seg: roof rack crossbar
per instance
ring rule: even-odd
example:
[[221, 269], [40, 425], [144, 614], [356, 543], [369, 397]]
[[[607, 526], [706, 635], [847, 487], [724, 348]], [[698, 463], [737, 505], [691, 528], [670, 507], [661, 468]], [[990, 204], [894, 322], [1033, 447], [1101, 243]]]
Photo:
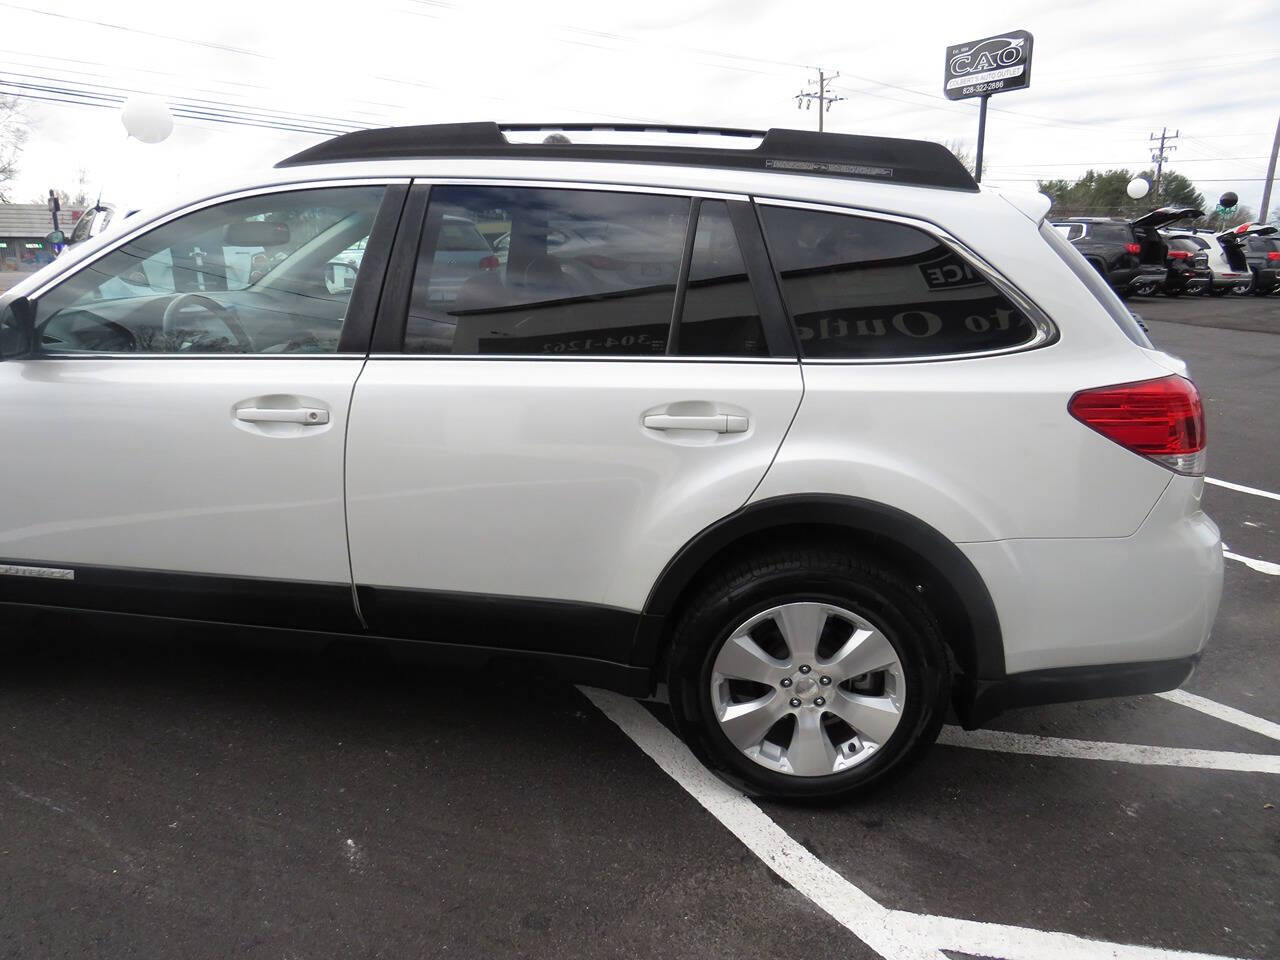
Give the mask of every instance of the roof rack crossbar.
[[[590, 123], [504, 125], [488, 121], [369, 129], [341, 135], [282, 160], [276, 167], [374, 160], [430, 158], [515, 158], [647, 163], [757, 170], [868, 180], [971, 191], [979, 187], [961, 163], [943, 145], [926, 141], [779, 129], [764, 131], [682, 125]], [[760, 139], [754, 148], [631, 143], [572, 142], [526, 143], [510, 141], [502, 131], [600, 131], [691, 134]]]

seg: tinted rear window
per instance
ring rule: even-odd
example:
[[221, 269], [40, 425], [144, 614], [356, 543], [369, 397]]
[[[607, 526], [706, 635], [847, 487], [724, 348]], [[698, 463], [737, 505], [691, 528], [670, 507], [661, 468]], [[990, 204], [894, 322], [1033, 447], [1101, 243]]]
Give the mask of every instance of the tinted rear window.
[[1132, 228], [1126, 224], [1090, 224], [1089, 233], [1091, 239], [1095, 240], [1123, 244], [1134, 240]]
[[986, 352], [1026, 344], [1036, 336], [1038, 327], [966, 260], [937, 238], [915, 227], [857, 216], [762, 205], [760, 209], [770, 249], [805, 357], [864, 359], [912, 358]]

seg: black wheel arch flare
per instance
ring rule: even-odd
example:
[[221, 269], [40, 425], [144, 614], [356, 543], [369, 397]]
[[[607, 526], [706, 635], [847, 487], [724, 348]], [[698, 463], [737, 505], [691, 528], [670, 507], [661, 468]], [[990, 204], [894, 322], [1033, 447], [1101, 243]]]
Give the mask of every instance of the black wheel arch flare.
[[953, 699], [962, 721], [968, 727], [978, 690], [1006, 678], [1004, 647], [998, 616], [984, 581], [964, 553], [938, 530], [904, 511], [868, 499], [826, 494], [779, 496], [747, 505], [703, 530], [685, 545], [666, 566], [648, 596], [636, 636], [632, 663], [653, 667], [660, 663], [669, 631], [682, 600], [703, 576], [733, 554], [765, 544], [783, 542], [788, 536], [834, 538], [854, 548], [871, 551], [918, 577], [943, 625], [944, 636], [957, 669]]

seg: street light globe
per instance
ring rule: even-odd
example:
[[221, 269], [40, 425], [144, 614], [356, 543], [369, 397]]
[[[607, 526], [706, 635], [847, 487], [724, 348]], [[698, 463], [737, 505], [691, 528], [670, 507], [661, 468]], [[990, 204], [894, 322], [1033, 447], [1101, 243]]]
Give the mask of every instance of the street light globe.
[[1140, 199], [1146, 196], [1150, 189], [1150, 185], [1147, 180], [1140, 177], [1132, 180], [1127, 184], [1126, 191], [1128, 196], [1132, 199]]

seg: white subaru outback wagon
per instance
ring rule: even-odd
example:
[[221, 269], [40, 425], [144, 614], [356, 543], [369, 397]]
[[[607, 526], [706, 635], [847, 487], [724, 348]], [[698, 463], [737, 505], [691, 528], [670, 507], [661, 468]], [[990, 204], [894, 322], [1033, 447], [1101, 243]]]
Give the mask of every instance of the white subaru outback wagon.
[[796, 797], [850, 795], [905, 769], [934, 739], [949, 710], [971, 728], [1012, 706], [1174, 689], [1191, 674], [1214, 621], [1223, 577], [1219, 531], [1201, 509], [1205, 434], [1201, 401], [1181, 362], [1157, 350], [1100, 276], [1044, 221], [1048, 200], [980, 188], [952, 155], [935, 143], [801, 132], [662, 128], [664, 144], [623, 127], [606, 136], [558, 125], [578, 142], [538, 142], [543, 130], [474, 123], [360, 131], [312, 147], [262, 174], [89, 240], [0, 299], [0, 615], [11, 624], [33, 611], [75, 611], [89, 618], [169, 618], [315, 638], [391, 640], [456, 662], [535, 661], [570, 679], [643, 697], [665, 683], [679, 729], [699, 756], [728, 780], [756, 793]]

